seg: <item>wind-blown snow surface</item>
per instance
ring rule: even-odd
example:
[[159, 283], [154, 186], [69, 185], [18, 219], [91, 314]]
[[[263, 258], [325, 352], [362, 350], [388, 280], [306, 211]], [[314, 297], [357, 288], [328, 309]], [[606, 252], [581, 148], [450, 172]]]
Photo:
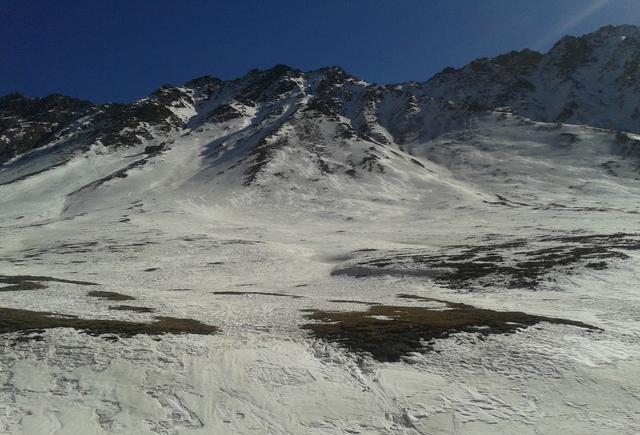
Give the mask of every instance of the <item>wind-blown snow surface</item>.
[[[37, 100], [15, 95], [0, 98], [0, 393], [0, 433], [21, 434], [496, 434], [640, 434], [640, 138], [638, 124], [636, 95], [639, 29], [622, 25], [579, 38], [564, 38], [545, 56], [527, 51], [476, 62], [460, 70], [447, 70], [428, 82], [383, 86], [369, 84], [335, 67], [305, 73], [281, 66], [226, 82], [206, 76], [178, 87], [166, 86], [132, 105], [96, 105], [57, 95]], [[477, 84], [492, 79], [495, 87]]]
[[[176, 133], [169, 148], [118, 178], [107, 176], [131, 164], [137, 151], [81, 154], [61, 166], [0, 186], [2, 274], [42, 276], [97, 283], [98, 290], [133, 296], [126, 304], [155, 309], [154, 314], [110, 310], [118, 303], [88, 296], [96, 286], [45, 281], [47, 288], [2, 292], [2, 307], [102, 319], [151, 321], [155, 315], [198, 320], [221, 329], [214, 335], [140, 335], [109, 340], [70, 329], [50, 329], [39, 334], [40, 340], [20, 340], [21, 334], [3, 334], [0, 373], [0, 432], [16, 434], [249, 434], [253, 433], [306, 434], [568, 433], [630, 434], [640, 432], [640, 254], [628, 249], [628, 258], [607, 260], [607, 269], [553, 267], [537, 289], [490, 285], [463, 289], [448, 287], [419, 274], [378, 274], [361, 278], [331, 272], [367, 256], [442, 251], [453, 245], [488, 246], [522, 240], [534, 243], [542, 237], [632, 233], [638, 228], [640, 188], [636, 161], [622, 156], [619, 135], [605, 130], [531, 122], [504, 112], [477, 116], [466, 128], [431, 140], [404, 144], [420, 166], [389, 152], [383, 175], [354, 178], [344, 174], [319, 176], [295, 148], [282, 147], [270, 158], [266, 174], [292, 170], [265, 187], [243, 186], [228, 154], [242, 146], [242, 139], [223, 152], [210, 142], [238, 130], [250, 136], [253, 121], [243, 118]], [[416, 306], [426, 305], [418, 299], [398, 299], [397, 294], [408, 294], [499, 310], [516, 311], [580, 321], [603, 329], [599, 332], [561, 324], [541, 323], [513, 334], [480, 336], [466, 331], [435, 342], [431, 351], [411, 353], [398, 362], [382, 363], [332, 343], [316, 339], [302, 328], [306, 309], [363, 311], [361, 302]], [[9, 168], [0, 173], [9, 180], [18, 176]], [[294, 135], [296, 131], [284, 129], [279, 136]], [[321, 145], [322, 131], [314, 136]]]

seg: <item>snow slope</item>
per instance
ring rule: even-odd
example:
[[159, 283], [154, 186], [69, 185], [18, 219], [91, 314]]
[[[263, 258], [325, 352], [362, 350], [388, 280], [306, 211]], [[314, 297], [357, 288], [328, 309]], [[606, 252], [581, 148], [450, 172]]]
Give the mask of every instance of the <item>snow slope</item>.
[[[505, 110], [489, 110], [425, 96], [425, 84], [374, 86], [333, 67], [307, 73], [280, 66], [227, 82], [205, 77], [178, 87], [164, 87], [145, 100], [121, 107], [86, 106], [63, 128], [59, 119], [39, 119], [52, 139], [33, 140], [27, 151], [18, 137], [34, 131], [23, 109], [0, 107], [12, 119], [0, 173], [0, 434], [449, 434], [517, 433], [522, 434], [631, 434], [640, 432], [640, 242], [638, 218], [640, 136], [615, 130], [531, 120]], [[478, 317], [464, 328], [452, 329], [387, 362], [351, 346], [353, 328], [334, 341], [319, 334], [317, 318], [343, 312], [375, 331], [389, 323], [402, 325], [409, 306], [422, 322], [436, 311]], [[152, 325], [158, 318], [187, 319], [217, 327], [215, 334], [125, 334], [132, 321]], [[505, 311], [536, 320], [516, 328], [499, 322]], [[400, 328], [399, 342], [412, 333]], [[366, 314], [374, 306], [386, 314]]]

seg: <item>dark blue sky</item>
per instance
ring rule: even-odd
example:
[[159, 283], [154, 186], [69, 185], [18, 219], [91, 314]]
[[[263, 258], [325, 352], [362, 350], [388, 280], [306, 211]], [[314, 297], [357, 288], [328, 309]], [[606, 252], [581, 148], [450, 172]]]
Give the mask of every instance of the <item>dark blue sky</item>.
[[338, 65], [366, 80], [380, 83], [425, 80], [446, 66], [461, 66], [475, 58], [527, 47], [546, 51], [561, 35], [586, 33], [606, 24], [640, 24], [640, 0], [266, 0], [174, 1], [158, 0], [0, 0], [0, 95], [16, 91], [35, 97], [58, 92], [95, 101], [130, 101], [141, 97], [165, 83], [178, 84], [207, 73], [224, 79], [239, 77], [252, 68], [264, 68], [283, 63], [305, 70], [331, 65]]

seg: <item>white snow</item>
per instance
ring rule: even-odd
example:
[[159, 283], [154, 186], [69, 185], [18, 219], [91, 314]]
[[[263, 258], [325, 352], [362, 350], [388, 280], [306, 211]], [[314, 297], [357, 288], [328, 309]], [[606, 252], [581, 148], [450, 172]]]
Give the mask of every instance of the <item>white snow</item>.
[[[412, 134], [403, 147], [355, 137], [336, 144], [336, 121], [318, 120], [311, 140], [300, 136], [306, 117], [295, 111], [293, 99], [279, 115], [265, 115], [264, 108], [235, 105], [245, 116], [219, 124], [202, 123], [164, 139], [169, 148], [120, 178], [94, 183], [138, 160], [136, 153], [161, 139], [150, 140], [134, 150], [80, 154], [65, 164], [0, 187], [0, 258], [3, 275], [37, 275], [100, 283], [99, 290], [122, 293], [137, 298], [124, 304], [153, 308], [153, 314], [109, 310], [116, 303], [87, 296], [96, 286], [47, 282], [49, 289], [0, 292], [3, 307], [75, 315], [85, 318], [151, 321], [154, 315], [195, 319], [221, 328], [216, 335], [138, 336], [111, 341], [67, 329], [46, 330], [41, 341], [16, 341], [17, 334], [0, 334], [0, 433], [33, 435], [60, 434], [469, 434], [632, 434], [640, 431], [640, 256], [633, 252], [602, 270], [580, 269], [574, 274], [556, 273], [537, 290], [503, 288], [499, 282], [482, 292], [460, 292], [436, 285], [427, 277], [380, 275], [361, 278], [330, 275], [336, 266], [375, 252], [434, 251], [445, 246], [532, 239], [549, 234], [637, 232], [640, 193], [636, 160], [616, 154], [616, 133], [587, 127], [537, 123], [505, 113], [483, 114], [463, 129], [434, 138], [407, 128]], [[542, 323], [510, 335], [457, 334], [435, 342], [434, 351], [409, 353], [400, 363], [382, 363], [312, 337], [302, 328], [307, 309], [364, 311], [369, 303], [445, 308], [442, 303], [397, 298], [402, 293], [500, 310], [518, 311], [585, 322], [604, 329], [600, 333], [560, 324]], [[385, 172], [360, 170], [356, 179], [341, 171], [321, 175], [311, 145], [330, 150], [333, 164], [361, 157], [375, 144]], [[240, 161], [262, 136], [272, 143], [286, 139], [291, 144], [276, 150], [253, 186], [242, 186], [243, 171], [251, 161]], [[404, 103], [401, 97], [378, 104], [376, 111], [385, 126], [397, 123], [392, 108]], [[10, 181], [36, 169], [15, 164], [0, 171], [1, 181]], [[434, 101], [420, 100], [416, 114], [424, 122]], [[398, 134], [381, 125], [371, 131], [389, 141]], [[174, 113], [201, 119], [186, 109]], [[277, 124], [292, 117], [297, 124]], [[373, 316], [391, 323], [393, 316]]]

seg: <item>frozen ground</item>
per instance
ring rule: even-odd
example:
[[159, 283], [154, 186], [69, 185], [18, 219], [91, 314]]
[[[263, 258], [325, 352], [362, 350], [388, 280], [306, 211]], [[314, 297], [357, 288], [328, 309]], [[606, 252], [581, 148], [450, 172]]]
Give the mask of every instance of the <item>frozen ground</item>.
[[[387, 172], [391, 182], [332, 178], [305, 184], [302, 176], [261, 190], [213, 177], [201, 154], [211, 132], [193, 132], [149, 165], [131, 172], [129, 176], [81, 189], [123, 165], [121, 156], [100, 153], [0, 187], [0, 308], [52, 313], [88, 319], [153, 322], [155, 316], [196, 320], [219, 328], [215, 334], [89, 334], [82, 328], [40, 328], [23, 332], [5, 319], [0, 340], [0, 433], [23, 434], [497, 434], [632, 434], [640, 432], [640, 256], [638, 243], [640, 185], [632, 162], [607, 155], [613, 133], [588, 128], [528, 123], [512, 119], [482, 121], [465, 131], [407, 148], [433, 172], [393, 181], [393, 166]], [[441, 309], [456, 303], [500, 312], [513, 311], [586, 324], [593, 328], [541, 321], [508, 333], [453, 332], [393, 361], [380, 361], [339, 342], [324, 340], [307, 327], [311, 310], [365, 313], [374, 304]], [[417, 255], [451, 257], [478, 246], [493, 257], [487, 261], [499, 271], [477, 274], [476, 262], [462, 281], [442, 259], [406, 263]], [[533, 268], [541, 272], [522, 284], [504, 279]], [[132, 297], [121, 301], [90, 295], [98, 290]], [[273, 165], [292, 166], [292, 159], [273, 157]], [[375, 316], [375, 322], [396, 322], [393, 314]], [[599, 235], [595, 245], [578, 237]], [[130, 311], [131, 306], [151, 308], [153, 312]], [[361, 273], [335, 273], [356, 266]], [[526, 263], [531, 255], [544, 263]], [[373, 259], [379, 266], [362, 266]]]

